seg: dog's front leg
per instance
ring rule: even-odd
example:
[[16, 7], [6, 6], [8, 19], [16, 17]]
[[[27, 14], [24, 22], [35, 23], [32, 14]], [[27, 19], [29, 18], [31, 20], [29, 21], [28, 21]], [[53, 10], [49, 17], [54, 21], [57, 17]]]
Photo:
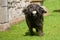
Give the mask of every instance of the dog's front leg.
[[29, 27], [29, 32], [32, 37], [34, 35], [33, 28]]
[[38, 26], [38, 34], [39, 36], [43, 36], [43, 25], [39, 25], [41, 26]]
[[41, 30], [38, 31], [39, 36], [43, 36], [43, 31]]

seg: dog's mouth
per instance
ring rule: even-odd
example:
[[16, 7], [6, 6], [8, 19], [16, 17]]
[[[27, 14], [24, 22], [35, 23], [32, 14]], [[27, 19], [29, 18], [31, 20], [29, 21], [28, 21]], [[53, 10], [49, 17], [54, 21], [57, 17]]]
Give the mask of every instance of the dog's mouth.
[[32, 11], [33, 16], [35, 16], [37, 12], [38, 11]]

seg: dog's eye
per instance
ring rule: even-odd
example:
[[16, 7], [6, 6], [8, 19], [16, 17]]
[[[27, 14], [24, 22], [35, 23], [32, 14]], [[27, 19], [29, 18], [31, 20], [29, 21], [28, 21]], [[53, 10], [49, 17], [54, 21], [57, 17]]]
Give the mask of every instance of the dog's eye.
[[30, 8], [32, 8], [31, 6]]

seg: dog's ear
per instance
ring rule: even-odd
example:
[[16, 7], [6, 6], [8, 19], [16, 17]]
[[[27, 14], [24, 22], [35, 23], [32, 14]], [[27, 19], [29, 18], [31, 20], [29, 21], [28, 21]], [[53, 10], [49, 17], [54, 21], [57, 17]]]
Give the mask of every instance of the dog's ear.
[[23, 13], [27, 13], [28, 11], [26, 7], [24, 10], [23, 8]]
[[44, 8], [46, 7], [41, 7], [42, 14], [43, 13], [47, 13], [46, 9]]

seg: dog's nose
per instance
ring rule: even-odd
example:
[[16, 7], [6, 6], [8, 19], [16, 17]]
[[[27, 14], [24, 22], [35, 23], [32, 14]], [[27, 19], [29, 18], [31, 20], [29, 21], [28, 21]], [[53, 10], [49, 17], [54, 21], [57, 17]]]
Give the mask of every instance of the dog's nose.
[[34, 16], [37, 12], [38, 11], [32, 11], [32, 12]]
[[38, 12], [34, 11], [32, 11], [33, 14], [34, 12], [34, 14]]

